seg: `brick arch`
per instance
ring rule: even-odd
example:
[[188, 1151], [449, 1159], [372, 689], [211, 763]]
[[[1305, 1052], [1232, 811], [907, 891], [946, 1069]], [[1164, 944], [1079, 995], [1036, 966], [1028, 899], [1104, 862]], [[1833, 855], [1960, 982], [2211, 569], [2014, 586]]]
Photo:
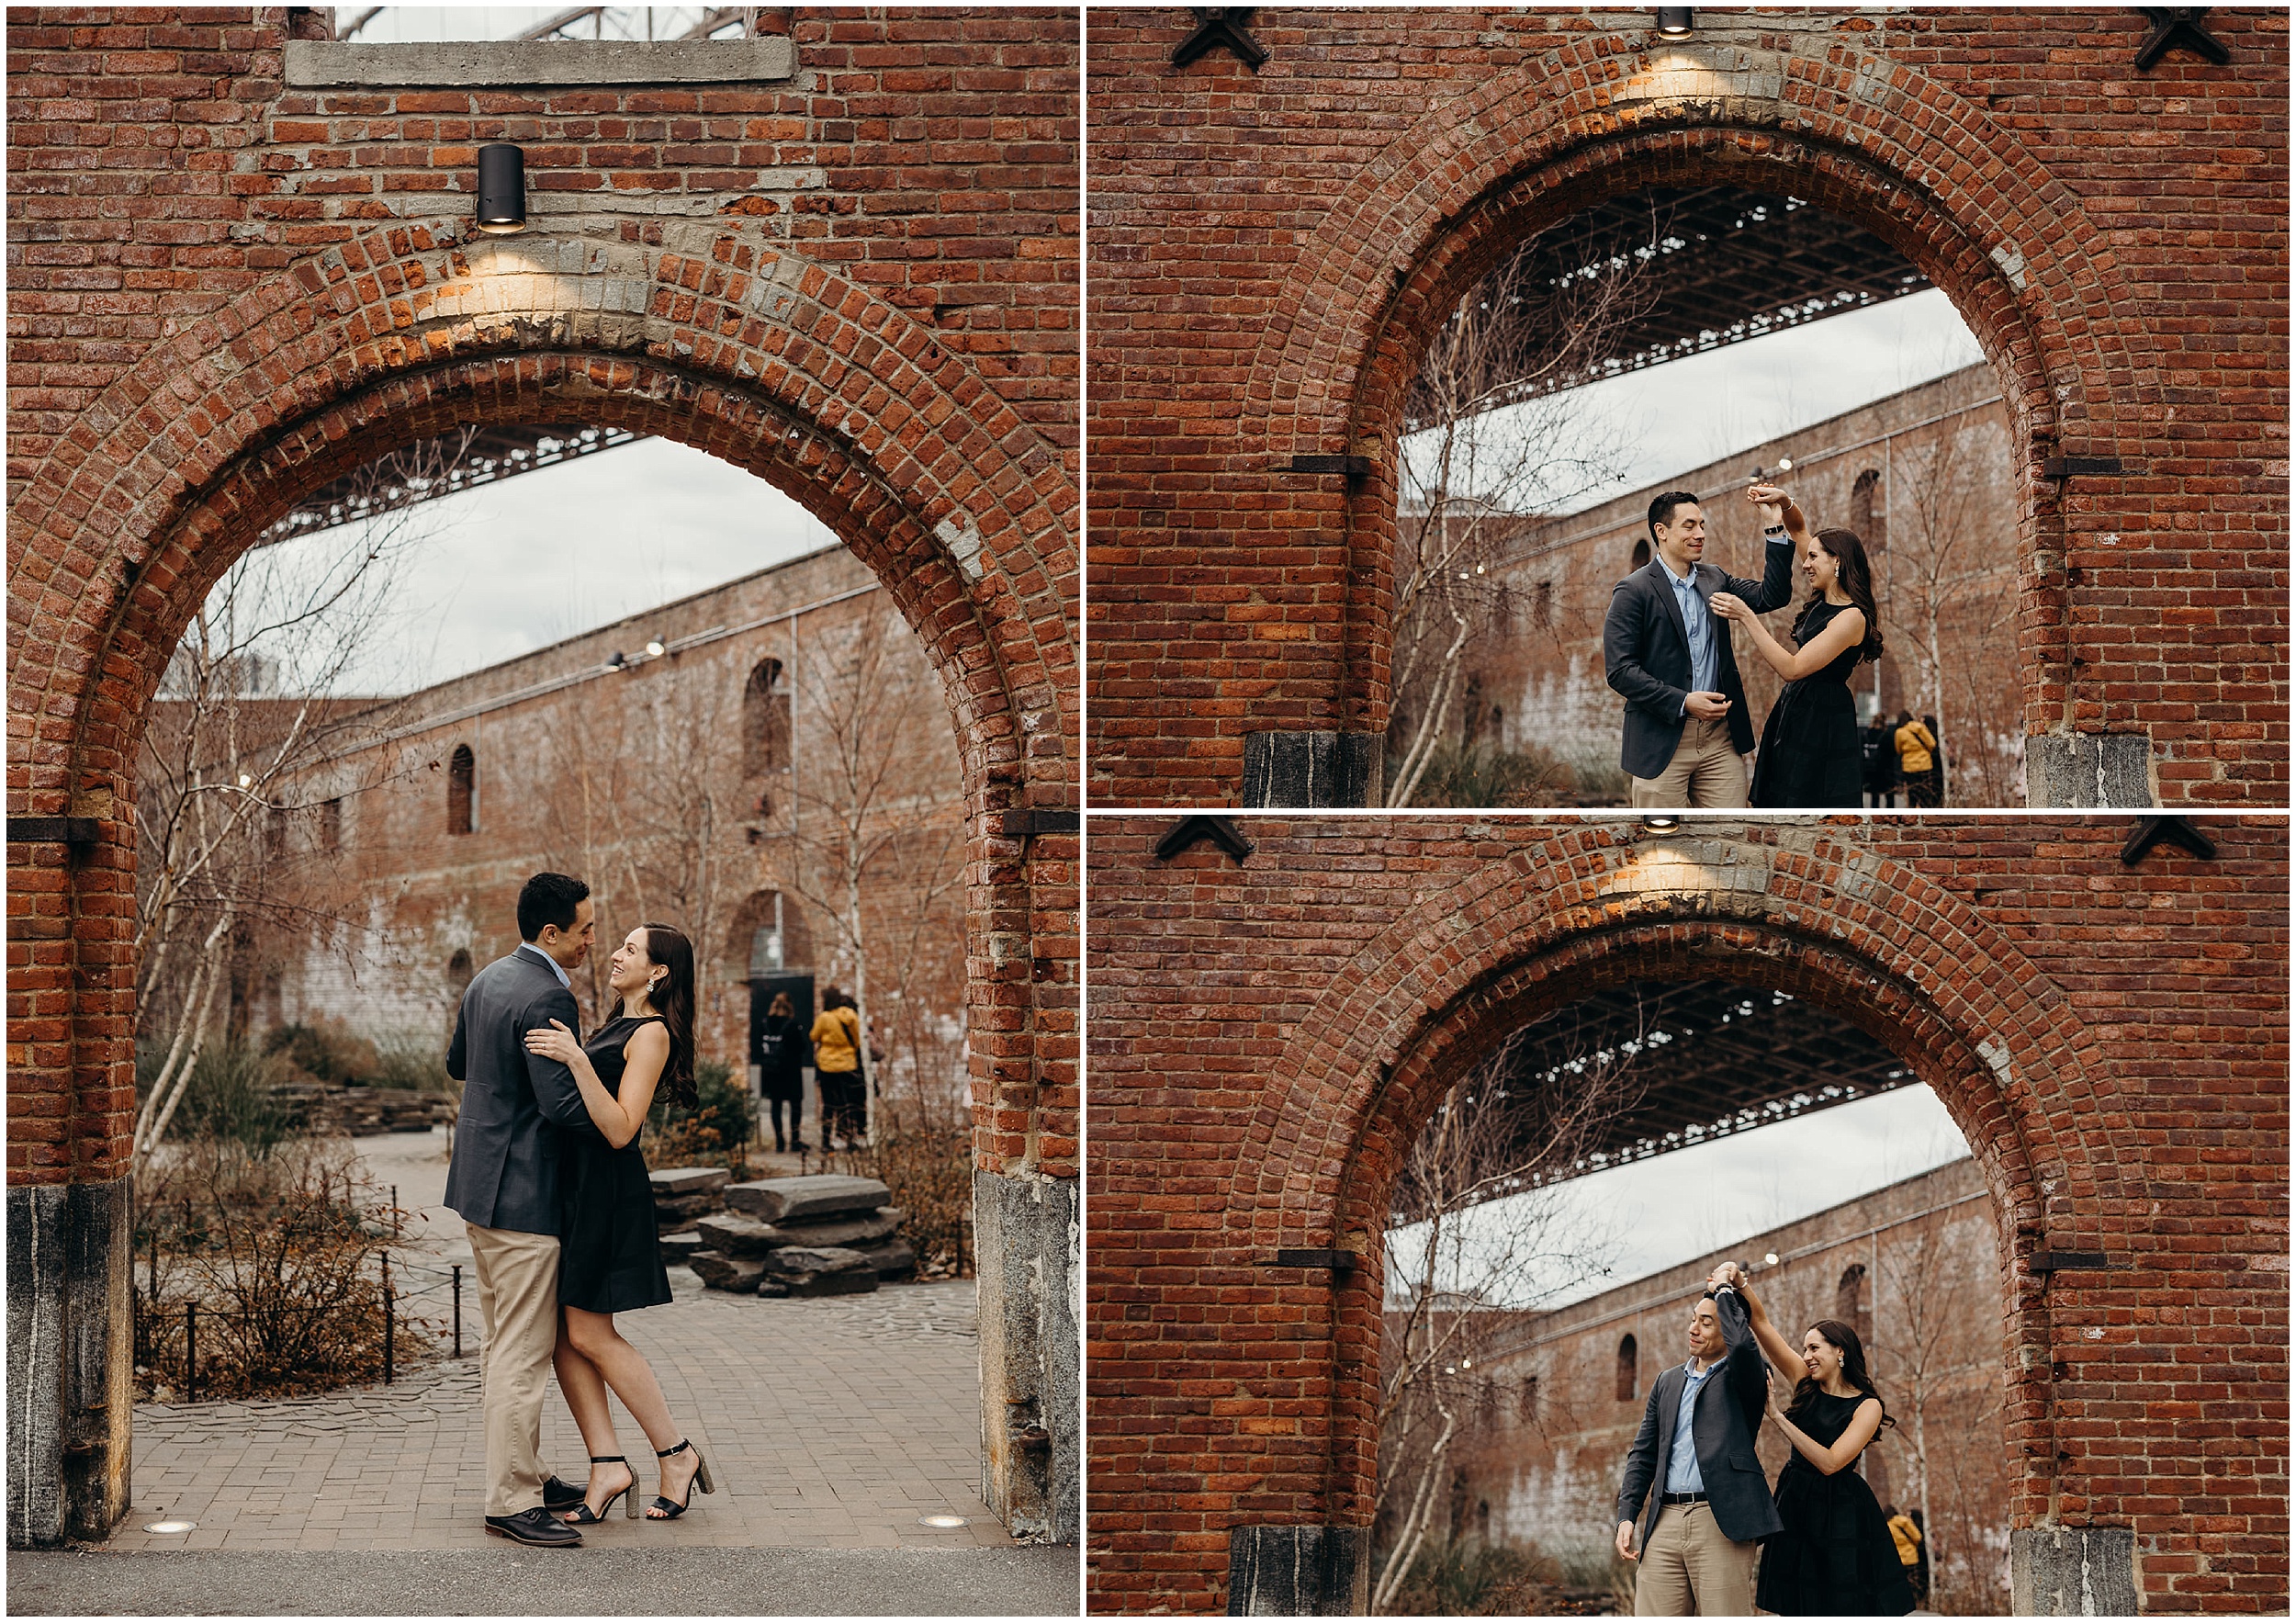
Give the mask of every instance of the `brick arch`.
[[[56, 944], [74, 985], [51, 1042], [28, 1049], [21, 1074], [52, 1076], [62, 1120], [11, 1124], [28, 1182], [118, 1176], [133, 1105], [129, 978], [134, 741], [170, 650], [208, 585], [300, 496], [373, 456], [461, 421], [598, 423], [677, 437], [771, 480], [803, 502], [865, 558], [917, 632], [942, 680], [959, 730], [974, 861], [966, 919], [976, 964], [993, 959], [984, 942], [1030, 932], [1030, 881], [996, 822], [1008, 806], [1074, 803], [1073, 492], [1061, 456], [965, 366], [905, 317], [826, 272], [722, 242], [717, 261], [659, 257], [642, 288], [625, 277], [620, 317], [605, 318], [583, 276], [481, 276], [456, 242], [412, 226], [327, 252], [185, 330], [107, 390], [26, 480], [11, 512], [10, 814], [95, 817], [98, 842], [58, 873], [50, 849], [12, 846], [12, 879], [57, 896], [69, 928]], [[1025, 977], [993, 969], [972, 975], [974, 1018], [1001, 1030], [1030, 1006]], [[975, 1083], [996, 1099], [1011, 1088], [1001, 1061], [976, 1051]], [[977, 1148], [994, 1161], [1017, 1135], [983, 1128]]]
[[[1600, 990], [1635, 980], [1725, 979], [1787, 992], [1850, 1020], [1885, 1043], [1940, 1095], [1970, 1143], [1991, 1192], [2004, 1296], [2010, 1440], [2024, 1470], [2011, 1511], [2018, 1527], [2052, 1516], [2059, 1497], [2049, 1377], [2055, 1342], [2043, 1280], [2022, 1268], [2024, 1253], [2137, 1195], [2134, 1145], [2119, 1144], [2127, 1107], [2093, 1061], [2093, 1039], [2068, 1003], [2001, 934], [1919, 873], [1826, 836], [1789, 830], [1641, 840], [1622, 830], [1590, 830], [1570, 840], [1568, 865], [1516, 855], [1432, 893], [1356, 954], [1300, 1022], [1267, 1074], [1277, 1079], [1252, 1120], [1224, 1203], [1228, 1264], [1245, 1271], [1285, 1247], [1340, 1247], [1365, 1258], [1326, 1310], [1332, 1423], [1314, 1492], [1333, 1522], [1367, 1523], [1375, 1504], [1382, 1245], [1391, 1171], [1443, 1097], [1511, 1031]], [[2069, 1106], [2098, 1130], [2077, 1137], [2052, 1126], [2050, 1111]], [[2142, 1248], [2133, 1231], [2110, 1243]]]
[[[1031, 772], [1069, 783], [1074, 634], [1063, 588], [1075, 580], [1074, 501], [1059, 455], [968, 367], [898, 311], [820, 269], [722, 238], [711, 261], [661, 254], [644, 278], [503, 272], [501, 249], [411, 226], [332, 249], [193, 324], [111, 385], [25, 483], [10, 513], [12, 717], [37, 758], [10, 788], [16, 810], [40, 816], [129, 770], [122, 751], [88, 745], [89, 719], [122, 657], [141, 665], [153, 639], [170, 645], [206, 586], [295, 497], [397, 442], [453, 423], [457, 408], [490, 408], [501, 422], [576, 416], [670, 434], [760, 474], [807, 504], [872, 567], [931, 650], [962, 725], [992, 733], [996, 770], [968, 761], [968, 776], [1019, 787]], [[523, 265], [584, 247], [519, 238]], [[614, 317], [596, 310], [609, 292], [630, 309]]]
[[[1697, 48], [1619, 49], [1616, 36], [1564, 46], [1458, 98], [1444, 98], [1358, 176], [1301, 256], [1255, 353], [1247, 397], [1266, 412], [1270, 457], [1278, 468], [1299, 454], [1345, 452], [1369, 456], [1374, 471], [1339, 506], [1348, 561], [1336, 726], [1378, 730], [1386, 725], [1396, 451], [1404, 394], [1431, 332], [1508, 249], [1603, 199], [1655, 185], [1728, 183], [1783, 187], [1858, 222], [1900, 249], [1952, 298], [1997, 371], [2021, 444], [2020, 631], [2028, 734], [2067, 727], [2076, 720], [2059, 501], [2038, 473], [2044, 455], [2156, 455], [2167, 445], [2165, 423], [2122, 407], [2157, 398], [2154, 348], [2110, 256], [2095, 254], [2080, 197], [2003, 134], [1985, 111], [1913, 68], [1833, 44], [1822, 59], [1726, 48], [1728, 70], [1657, 66], [1653, 56], [1685, 56]], [[2019, 227], [2050, 220], [2045, 237]]]

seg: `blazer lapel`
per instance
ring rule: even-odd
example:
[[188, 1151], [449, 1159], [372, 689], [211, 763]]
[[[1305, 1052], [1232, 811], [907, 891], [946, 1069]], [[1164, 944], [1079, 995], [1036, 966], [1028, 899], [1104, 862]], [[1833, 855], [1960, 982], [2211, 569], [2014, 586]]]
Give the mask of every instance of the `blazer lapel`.
[[1689, 647], [1686, 623], [1673, 586], [1673, 579], [1662, 560], [1654, 557], [1648, 568], [1650, 572], [1659, 596], [1686, 653]]

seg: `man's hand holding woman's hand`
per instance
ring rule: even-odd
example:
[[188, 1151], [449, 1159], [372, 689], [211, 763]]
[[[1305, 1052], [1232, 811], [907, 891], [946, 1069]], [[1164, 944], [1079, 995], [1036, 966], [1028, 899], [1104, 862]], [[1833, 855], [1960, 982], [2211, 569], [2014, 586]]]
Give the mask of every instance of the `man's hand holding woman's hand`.
[[580, 1045], [571, 1031], [555, 1018], [550, 1020], [550, 1030], [532, 1029], [524, 1033], [525, 1045], [530, 1053], [569, 1065], [582, 1053]]
[[1784, 525], [1785, 510], [1794, 504], [1792, 497], [1780, 487], [1763, 483], [1750, 484], [1746, 492], [1746, 499], [1763, 509], [1766, 526]]

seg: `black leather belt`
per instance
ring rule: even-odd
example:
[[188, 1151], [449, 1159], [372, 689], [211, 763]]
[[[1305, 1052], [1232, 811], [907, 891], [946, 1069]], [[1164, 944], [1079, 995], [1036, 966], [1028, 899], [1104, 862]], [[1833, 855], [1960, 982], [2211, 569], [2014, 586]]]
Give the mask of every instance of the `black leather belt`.
[[1702, 1492], [1679, 1493], [1661, 1493], [1661, 1503], [1666, 1505], [1683, 1505], [1706, 1502], [1708, 1496]]

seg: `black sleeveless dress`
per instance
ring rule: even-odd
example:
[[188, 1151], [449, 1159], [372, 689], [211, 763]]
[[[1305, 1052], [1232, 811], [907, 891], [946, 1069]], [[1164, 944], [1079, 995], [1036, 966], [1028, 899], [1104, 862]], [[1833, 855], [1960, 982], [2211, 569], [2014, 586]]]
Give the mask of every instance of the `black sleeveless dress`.
[[[1773, 1493], [1784, 1529], [1763, 1543], [1755, 1604], [1760, 1609], [1782, 1616], [1903, 1616], [1914, 1610], [1915, 1600], [1880, 1505], [1863, 1477], [1848, 1466], [1829, 1477], [1795, 1451], [1780, 1473]], [[1863, 1397], [1838, 1398], [1819, 1391], [1806, 1412], [1795, 1416], [1795, 1424], [1816, 1442], [1828, 1447], [1844, 1432]]]
[[[655, 1204], [639, 1136], [617, 1150], [596, 1133], [568, 1132], [562, 1135], [559, 1176], [561, 1197], [561, 1257], [558, 1284], [559, 1305], [606, 1314], [670, 1302], [672, 1294], [658, 1244]], [[623, 1016], [606, 1023], [582, 1044], [604, 1088], [618, 1098], [625, 1065], [625, 1045], [639, 1026], [660, 1018]]]
[[[1818, 672], [1787, 684], [1767, 718], [1750, 797], [1751, 806], [1773, 807], [1858, 807], [1862, 805], [1863, 763], [1854, 702], [1847, 683], [1860, 659], [1854, 645]], [[1820, 600], [1806, 608], [1793, 629], [1796, 646], [1807, 647], [1847, 605], [1834, 605]]]

